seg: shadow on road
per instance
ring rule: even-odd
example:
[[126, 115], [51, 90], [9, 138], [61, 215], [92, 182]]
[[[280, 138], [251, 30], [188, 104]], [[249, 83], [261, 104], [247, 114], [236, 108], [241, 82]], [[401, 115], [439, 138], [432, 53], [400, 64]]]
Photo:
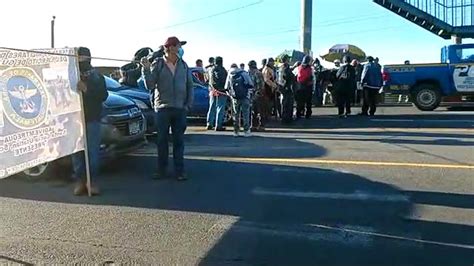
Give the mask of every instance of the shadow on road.
[[[287, 128], [293, 129], [335, 129], [368, 128], [375, 127], [391, 129], [392, 128], [408, 128], [412, 129], [419, 128], [449, 128], [458, 129], [474, 128], [474, 114], [438, 114], [440, 113], [433, 114], [429, 113], [417, 114], [405, 114], [401, 115], [383, 114], [377, 115], [373, 117], [366, 117], [354, 115], [342, 120], [335, 115], [318, 115], [317, 113], [313, 113], [312, 119], [308, 120], [302, 119], [297, 121], [292, 125]], [[274, 121], [269, 124], [271, 125], [275, 125], [279, 123]]]
[[12, 265], [14, 262], [17, 265], [29, 266], [33, 266], [35, 264], [33, 264], [19, 260], [4, 256], [0, 255], [0, 264], [6, 263], [4, 264], [8, 265]]
[[[472, 250], [417, 242], [410, 239], [419, 239], [468, 245], [473, 245], [473, 226], [420, 221], [408, 219], [415, 207], [410, 199], [425, 203], [473, 208], [465, 202], [474, 202], [474, 196], [406, 191], [350, 173], [318, 168], [200, 160], [187, 160], [188, 174], [192, 179], [182, 183], [169, 179], [153, 182], [149, 177], [153, 170], [149, 166], [154, 164], [156, 158], [139, 156], [126, 158], [116, 163], [114, 171], [106, 173], [103, 179], [98, 181], [103, 190], [103, 196], [90, 198], [71, 196], [70, 186], [43, 182], [32, 184], [17, 179], [3, 180], [0, 187], [0, 196], [13, 198], [66, 203], [121, 206], [225, 215], [239, 218], [227, 228], [224, 217], [222, 224], [218, 223], [208, 230], [225, 231], [220, 239], [202, 260], [201, 265], [388, 265], [472, 265]], [[393, 239], [384, 235], [404, 236], [408, 239]]]

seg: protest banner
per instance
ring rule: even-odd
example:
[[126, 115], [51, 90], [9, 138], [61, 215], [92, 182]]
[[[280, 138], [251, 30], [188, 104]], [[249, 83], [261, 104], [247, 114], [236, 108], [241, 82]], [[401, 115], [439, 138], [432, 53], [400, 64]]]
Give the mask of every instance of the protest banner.
[[22, 51], [0, 50], [0, 179], [7, 177], [25, 170], [69, 155], [84, 149], [84, 130], [81, 98], [76, 88], [79, 77], [75, 48], [65, 48], [63, 49], [49, 49], [33, 51]]

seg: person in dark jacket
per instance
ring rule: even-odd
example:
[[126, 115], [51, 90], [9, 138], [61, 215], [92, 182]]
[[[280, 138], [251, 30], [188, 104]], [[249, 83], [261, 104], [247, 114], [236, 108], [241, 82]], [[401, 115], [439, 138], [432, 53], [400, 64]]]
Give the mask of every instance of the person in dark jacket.
[[140, 62], [141, 58], [150, 56], [154, 53], [152, 49], [148, 47], [146, 47], [138, 50], [134, 55], [132, 62], [125, 65], [120, 68], [121, 77], [120, 82], [123, 85], [131, 87], [138, 87], [138, 80], [140, 79], [141, 75], [141, 66], [139, 62]]
[[289, 64], [289, 56], [285, 54], [282, 58], [282, 63], [283, 63], [280, 67], [278, 81], [280, 87], [280, 91], [282, 95], [282, 123], [287, 124], [293, 122], [293, 116], [294, 96], [293, 87], [296, 79], [293, 73]]
[[249, 70], [249, 74], [251, 78], [254, 85], [254, 92], [252, 96], [252, 111], [251, 109], [252, 115], [252, 131], [265, 131], [265, 118], [266, 120], [265, 114], [267, 109], [266, 105], [265, 92], [265, 82], [262, 73], [258, 70], [256, 61], [252, 60], [248, 63]]
[[354, 67], [356, 75], [356, 81], [357, 85], [353, 100], [353, 104], [360, 104], [362, 99], [362, 88], [361, 79], [363, 68], [362, 64], [357, 60], [355, 58], [353, 61], [352, 59], [351, 65]]
[[[295, 98], [297, 103], [296, 118], [299, 119], [304, 115], [306, 119], [310, 119], [312, 115], [312, 97], [314, 81], [314, 76], [313, 69], [311, 65], [311, 56], [305, 56], [302, 61], [302, 65], [298, 67], [297, 82], [297, 89], [295, 93]], [[304, 112], [306, 107], [306, 113]]]
[[[336, 90], [335, 90], [337, 106], [338, 106], [338, 114], [340, 118], [346, 117], [351, 114], [351, 101], [356, 89], [356, 75], [354, 67], [350, 64], [350, 60], [351, 60], [348, 56], [344, 56], [343, 61], [343, 65], [339, 69], [336, 74]], [[345, 113], [343, 112], [345, 108]]]
[[170, 37], [164, 42], [165, 52], [165, 57], [156, 59], [152, 64], [146, 57], [141, 60], [143, 68], [142, 73], [148, 90], [154, 91], [154, 110], [156, 115], [157, 135], [158, 170], [153, 178], [157, 179], [161, 179], [167, 176], [167, 171], [169, 152], [169, 130], [171, 129], [173, 144], [173, 153], [175, 177], [178, 181], [186, 180], [184, 165], [184, 134], [186, 129], [187, 113], [193, 106], [193, 95], [194, 97], [192, 75], [187, 64], [182, 58], [184, 51], [182, 47], [186, 42], [180, 40], [176, 37]]
[[[91, 54], [89, 49], [85, 47], [78, 48], [80, 80], [77, 85], [77, 89], [83, 94], [83, 107], [85, 118], [88, 156], [89, 160], [91, 180], [95, 180], [99, 172], [99, 155], [101, 138], [100, 129], [100, 122], [103, 106], [103, 102], [107, 99], [108, 95], [106, 88], [104, 77], [95, 69], [91, 66]], [[85, 180], [85, 160], [84, 152], [80, 152], [72, 155], [73, 171], [73, 178], [76, 182], [74, 189], [74, 195], [84, 195], [87, 191]], [[91, 185], [91, 195], [97, 195], [100, 193], [97, 186]]]
[[264, 68], [267, 66], [267, 59], [265, 58], [261, 60], [262, 67], [258, 70], [263, 73]]
[[361, 78], [361, 82], [363, 86], [363, 102], [362, 111], [360, 115], [366, 116], [370, 114], [372, 116], [375, 114], [377, 106], [377, 99], [379, 91], [383, 84], [382, 74], [379, 66], [375, 62], [373, 57], [370, 56], [367, 58], [368, 62], [364, 67]]
[[209, 86], [210, 90], [210, 97], [209, 110], [207, 116], [207, 130], [212, 130], [215, 128], [216, 131], [225, 131], [225, 128], [223, 127], [224, 117], [228, 100], [228, 97], [225, 88], [226, 80], [228, 74], [226, 70], [223, 66], [223, 57], [216, 57], [215, 61], [216, 65], [211, 69], [210, 74], [210, 82]]
[[322, 105], [323, 92], [321, 88], [322, 88], [322, 73], [324, 69], [319, 60], [317, 57], [314, 61], [313, 65], [315, 81], [314, 89], [313, 94], [313, 104], [314, 102], [318, 106]]

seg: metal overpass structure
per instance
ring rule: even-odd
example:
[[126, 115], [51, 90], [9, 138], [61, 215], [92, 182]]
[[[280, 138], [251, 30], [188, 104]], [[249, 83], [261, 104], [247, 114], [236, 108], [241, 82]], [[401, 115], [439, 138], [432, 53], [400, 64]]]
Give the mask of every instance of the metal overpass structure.
[[444, 39], [453, 39], [456, 43], [460, 43], [463, 38], [474, 38], [474, 0], [372, 0], [377, 4], [405, 19]]

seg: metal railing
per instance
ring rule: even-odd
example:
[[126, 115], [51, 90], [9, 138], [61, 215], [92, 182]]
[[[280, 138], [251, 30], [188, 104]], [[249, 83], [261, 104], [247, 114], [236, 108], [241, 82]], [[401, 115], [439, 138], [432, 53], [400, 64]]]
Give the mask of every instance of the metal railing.
[[425, 12], [454, 27], [470, 26], [474, 26], [474, 0], [402, 0], [405, 2]]

